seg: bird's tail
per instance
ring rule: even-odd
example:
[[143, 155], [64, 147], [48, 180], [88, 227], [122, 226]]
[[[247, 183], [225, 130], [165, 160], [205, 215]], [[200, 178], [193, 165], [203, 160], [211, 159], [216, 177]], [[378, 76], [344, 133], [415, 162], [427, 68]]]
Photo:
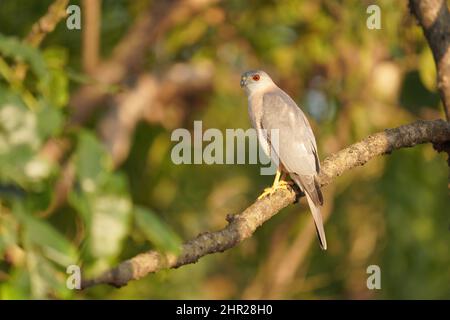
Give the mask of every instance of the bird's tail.
[[323, 223], [323, 221], [319, 205], [314, 203], [314, 202], [307, 192], [305, 192], [308, 203], [313, 217], [318, 237], [320, 244], [321, 249], [325, 250], [327, 249], [327, 245], [325, 233]]

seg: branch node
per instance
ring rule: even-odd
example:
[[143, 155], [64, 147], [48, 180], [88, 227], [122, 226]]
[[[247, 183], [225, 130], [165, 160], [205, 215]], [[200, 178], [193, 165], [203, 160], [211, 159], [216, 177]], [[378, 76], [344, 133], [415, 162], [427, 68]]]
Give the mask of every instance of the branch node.
[[236, 217], [235, 216], [237, 215], [230, 213], [228, 215], [227, 213], [225, 220], [226, 218], [226, 220], [229, 224], [233, 222], [234, 221]]

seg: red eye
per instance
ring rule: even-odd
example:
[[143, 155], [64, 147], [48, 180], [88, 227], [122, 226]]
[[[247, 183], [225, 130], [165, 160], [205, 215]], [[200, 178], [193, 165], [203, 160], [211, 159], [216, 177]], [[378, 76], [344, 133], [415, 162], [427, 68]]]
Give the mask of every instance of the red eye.
[[259, 81], [260, 80], [260, 76], [257, 74], [255, 75], [251, 78], [255, 81]]

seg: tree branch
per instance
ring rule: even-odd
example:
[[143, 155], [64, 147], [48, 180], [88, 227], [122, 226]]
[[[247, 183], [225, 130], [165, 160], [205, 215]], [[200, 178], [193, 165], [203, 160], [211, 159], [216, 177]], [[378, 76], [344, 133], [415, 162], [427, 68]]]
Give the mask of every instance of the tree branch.
[[100, 47], [101, 39], [100, 41], [101, 19], [101, 0], [83, 0], [82, 3], [84, 15], [82, 33], [82, 56], [83, 70], [88, 74], [93, 74], [100, 60]]
[[[433, 54], [437, 72], [437, 84], [443, 105], [447, 121], [450, 121], [450, 13], [447, 4], [447, 0], [409, 0], [409, 6], [412, 14], [416, 17], [424, 32], [426, 38]], [[441, 151], [445, 151], [448, 155], [447, 163], [450, 169], [450, 144], [441, 146]], [[448, 189], [450, 189], [450, 172], [449, 170], [448, 181]]]
[[[164, 126], [166, 121], [165, 117], [170, 109], [168, 106], [170, 101], [174, 99], [186, 100], [183, 94], [188, 91], [191, 95], [203, 93], [210, 88], [213, 71], [213, 65], [198, 63], [185, 64], [179, 63], [174, 65], [166, 71], [164, 77], [160, 78], [148, 74], [144, 74], [140, 76], [135, 87], [132, 90], [118, 94], [113, 98], [113, 102], [107, 113], [100, 121], [98, 127], [103, 142], [111, 154], [115, 167], [119, 166], [128, 156], [131, 145], [134, 130], [138, 122], [144, 118], [148, 121], [159, 123]], [[180, 119], [183, 115], [183, 110], [179, 109], [176, 113]], [[178, 126], [183, 124], [176, 122]]]
[[55, 0], [49, 7], [47, 13], [43, 16], [33, 25], [31, 30], [25, 39], [25, 41], [34, 47], [38, 47], [46, 35], [50, 33], [54, 30], [56, 26], [66, 15], [66, 8], [69, 3], [69, 0]]
[[[188, 64], [180, 63], [172, 66], [166, 71], [163, 77], [157, 77], [150, 74], [143, 74], [139, 76], [136, 86], [120, 94], [115, 95], [112, 101], [112, 106], [99, 122], [100, 137], [110, 154], [115, 167], [119, 166], [128, 156], [135, 127], [144, 117], [146, 121], [164, 126], [170, 110], [168, 106], [173, 99], [186, 100], [185, 93], [189, 92], [191, 99], [193, 95], [198, 95], [210, 90], [211, 80], [214, 68], [206, 63]], [[48, 208], [40, 213], [41, 218], [51, 214], [66, 202], [67, 196], [72, 188], [75, 178], [73, 164], [67, 160], [62, 169], [60, 177], [56, 184], [54, 197]], [[52, 163], [61, 162], [71, 146], [70, 142], [66, 139], [49, 139], [39, 153]], [[180, 117], [189, 112], [178, 108], [176, 113]], [[182, 125], [180, 122], [175, 125]]]
[[447, 121], [450, 121], [450, 13], [448, 9], [446, 0], [410, 0], [409, 4], [412, 12], [415, 16], [423, 29], [425, 35], [433, 54], [436, 65], [438, 80], [437, 84], [443, 103]]
[[[26, 37], [24, 41], [30, 45], [34, 47], [38, 47], [41, 43], [47, 34], [51, 33], [55, 28], [58, 23], [67, 15], [66, 10], [69, 0], [55, 0], [49, 7], [47, 13], [43, 16], [35, 23], [33, 25], [30, 32]], [[27, 65], [22, 62], [17, 65], [15, 69], [15, 75], [17, 79], [22, 80], [24, 79], [27, 71]]]
[[[152, 251], [145, 252], [121, 263], [116, 267], [95, 278], [82, 281], [82, 288], [86, 288], [100, 284], [107, 284], [117, 287], [125, 286], [129, 281], [139, 279], [150, 273], [169, 268], [177, 268], [184, 265], [197, 262], [203, 256], [218, 252], [222, 252], [235, 246], [242, 241], [252, 236], [256, 229], [282, 209], [295, 201], [299, 195], [292, 189], [287, 190], [279, 190], [271, 196], [257, 201], [240, 214], [230, 215], [226, 218], [229, 223], [224, 229], [214, 232], [206, 232], [187, 242], [183, 245], [178, 256]], [[424, 143], [432, 143], [435, 147], [444, 144], [450, 143], [450, 124], [442, 120], [418, 121], [413, 123], [384, 131], [370, 136], [328, 157], [322, 164], [322, 171], [319, 178], [321, 187], [331, 183], [334, 178], [355, 167], [363, 165], [376, 156], [388, 154], [394, 150], [413, 146]]]
[[95, 83], [81, 86], [71, 97], [69, 107], [72, 112], [71, 118], [71, 122], [76, 125], [84, 123], [96, 109], [100, 107], [110, 94], [105, 88], [127, 82], [134, 78], [141, 68], [150, 47], [170, 28], [196, 14], [217, 0], [194, 1], [167, 0], [165, 1], [153, 1], [151, 6], [143, 13], [138, 17], [128, 32], [114, 49], [110, 58], [104, 62], [98, 65], [95, 72], [91, 75]]

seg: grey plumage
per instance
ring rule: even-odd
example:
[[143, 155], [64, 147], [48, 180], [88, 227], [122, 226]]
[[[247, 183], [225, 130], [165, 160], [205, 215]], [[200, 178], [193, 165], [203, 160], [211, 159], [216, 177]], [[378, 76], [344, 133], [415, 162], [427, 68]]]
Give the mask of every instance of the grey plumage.
[[[316, 141], [310, 125], [305, 115], [297, 105], [285, 92], [275, 85], [269, 76], [264, 71], [248, 71], [242, 75], [241, 86], [245, 88], [248, 96], [249, 113], [252, 124], [258, 132], [258, 137], [262, 147], [272, 159], [277, 155], [283, 171], [287, 172], [293, 180], [305, 194], [313, 217], [322, 249], [326, 249], [327, 245], [320, 208], [323, 203], [323, 197], [317, 181], [317, 176], [320, 171], [320, 162], [318, 157]], [[263, 133], [269, 132], [273, 129], [278, 129], [279, 135], [279, 145], [275, 149], [271, 144], [270, 138]]]

